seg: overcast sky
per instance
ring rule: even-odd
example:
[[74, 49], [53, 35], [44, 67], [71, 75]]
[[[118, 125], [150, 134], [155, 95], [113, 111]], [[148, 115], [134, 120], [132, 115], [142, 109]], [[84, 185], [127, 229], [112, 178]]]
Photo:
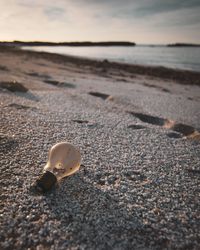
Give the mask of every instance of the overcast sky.
[[28, 40], [55, 41], [82, 41], [89, 40], [93, 41], [122, 40], [133, 41], [137, 43], [162, 43], [185, 42], [200, 43], [200, 0], [52, 0], [0, 0], [0, 40]]

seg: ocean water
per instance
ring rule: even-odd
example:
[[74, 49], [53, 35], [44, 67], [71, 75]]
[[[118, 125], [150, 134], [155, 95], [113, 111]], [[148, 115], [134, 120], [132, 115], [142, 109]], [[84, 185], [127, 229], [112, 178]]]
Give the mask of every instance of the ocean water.
[[176, 47], [154, 46], [141, 46], [127, 47], [90, 47], [78, 47], [60, 46], [50, 47], [52, 46], [30, 47], [24, 47], [23, 49], [38, 51], [42, 51], [61, 54], [66, 55], [70, 55], [89, 58], [98, 59], [102, 60], [106, 59], [110, 61], [114, 61], [132, 64], [145, 65], [158, 66], [162, 66], [170, 68], [196, 71], [200, 72], [200, 47]]

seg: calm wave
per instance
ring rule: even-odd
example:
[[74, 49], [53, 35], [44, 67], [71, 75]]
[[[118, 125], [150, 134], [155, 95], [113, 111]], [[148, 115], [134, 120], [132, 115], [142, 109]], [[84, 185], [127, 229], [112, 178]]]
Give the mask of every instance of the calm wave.
[[47, 46], [43, 46], [39, 47], [23, 47], [26, 49], [37, 51], [42, 51], [67, 55], [79, 56], [83, 57], [99, 59], [107, 59], [111, 61], [123, 62], [125, 63], [145, 65], [162, 66], [170, 68], [183, 69], [195, 71], [200, 71], [200, 47], [176, 47], [154, 46], [146, 46], [124, 47], [77, 47], [57, 46], [53, 47]]

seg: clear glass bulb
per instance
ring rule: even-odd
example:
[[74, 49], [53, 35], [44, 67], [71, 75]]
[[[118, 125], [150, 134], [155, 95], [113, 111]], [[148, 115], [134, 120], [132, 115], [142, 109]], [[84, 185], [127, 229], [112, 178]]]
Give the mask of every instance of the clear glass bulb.
[[36, 181], [36, 185], [39, 190], [40, 188], [40, 191], [47, 191], [58, 181], [65, 177], [73, 174], [74, 173], [79, 170], [81, 162], [81, 155], [78, 149], [76, 148], [71, 144], [67, 142], [62, 142], [55, 145], [50, 149], [49, 154], [48, 160], [44, 168], [44, 174]]

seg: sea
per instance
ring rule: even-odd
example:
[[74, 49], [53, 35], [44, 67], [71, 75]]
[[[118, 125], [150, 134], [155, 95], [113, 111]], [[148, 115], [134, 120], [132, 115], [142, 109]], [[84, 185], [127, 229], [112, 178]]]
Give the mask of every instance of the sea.
[[107, 59], [108, 61], [118, 62], [131, 64], [157, 66], [163, 66], [169, 68], [187, 70], [200, 72], [200, 47], [169, 47], [165, 46], [143, 45], [138, 45], [132, 47], [122, 46], [118, 46], [102, 47], [98, 46], [94, 47], [81, 47], [59, 46], [39, 46], [23, 47], [23, 49], [29, 50], [50, 52], [51, 53], [56, 53], [64, 55], [70, 55], [101, 60]]

